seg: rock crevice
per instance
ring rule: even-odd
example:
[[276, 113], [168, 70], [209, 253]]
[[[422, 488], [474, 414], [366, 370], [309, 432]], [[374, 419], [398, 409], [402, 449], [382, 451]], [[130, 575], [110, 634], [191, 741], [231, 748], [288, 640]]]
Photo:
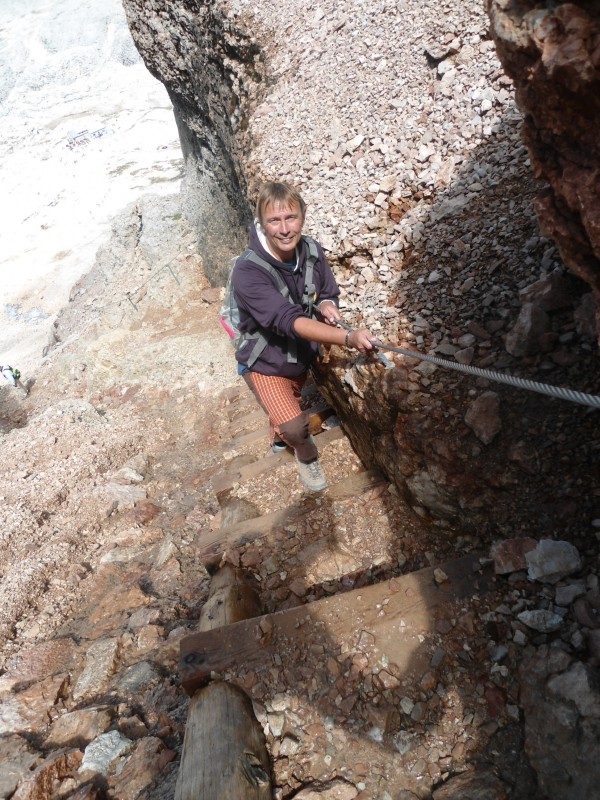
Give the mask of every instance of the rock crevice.
[[247, 198], [246, 182], [240, 154], [245, 142], [243, 131], [246, 126], [249, 103], [255, 98], [266, 73], [264, 58], [256, 41], [234, 18], [227, 15], [219, 2], [198, 4], [190, 0], [166, 6], [162, 3], [127, 0], [124, 5], [134, 40], [151, 73], [165, 84], [173, 105], [185, 162], [185, 176], [182, 188], [184, 211], [197, 230], [206, 274], [215, 286], [225, 282], [231, 258], [245, 248], [247, 225], [252, 217]]

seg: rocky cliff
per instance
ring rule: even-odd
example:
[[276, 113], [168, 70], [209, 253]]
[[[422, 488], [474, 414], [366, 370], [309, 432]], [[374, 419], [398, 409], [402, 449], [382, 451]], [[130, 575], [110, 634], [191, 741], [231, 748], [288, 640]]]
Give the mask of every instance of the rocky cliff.
[[488, 6], [494, 39], [501, 62], [515, 84], [517, 101], [524, 114], [523, 135], [536, 176], [547, 184], [536, 199], [535, 205], [542, 230], [556, 242], [565, 264], [593, 288], [596, 304], [596, 330], [600, 337], [600, 158], [600, 6], [597, 2], [559, 3], [489, 1]]
[[[553, 242], [540, 232], [534, 211], [537, 185], [520, 138], [522, 117], [488, 34], [488, 21], [480, 2], [324, 0], [314, 9], [292, 0], [276, 9], [261, 0], [199, 3], [129, 3], [129, 19], [147, 63], [170, 87], [186, 157], [185, 216], [178, 196], [142, 198], [119, 214], [91, 272], [74, 286], [28, 395], [0, 386], [3, 518], [0, 581], [0, 795], [13, 798], [172, 799], [188, 709], [177, 667], [179, 642], [193, 632], [212, 601], [201, 553], [231, 522], [217, 501], [219, 486], [266, 518], [285, 519], [269, 536], [236, 540], [222, 557], [246, 569], [268, 612], [285, 612], [305, 603], [341, 601], [333, 617], [352, 623], [347, 645], [334, 626], [294, 627], [307, 646], [253, 668], [239, 658], [237, 679], [250, 692], [273, 759], [274, 797], [398, 800], [593, 798], [600, 782], [597, 759], [600, 645], [598, 413], [387, 352], [390, 365], [332, 347], [319, 370], [323, 391], [335, 406], [348, 436], [319, 436], [319, 447], [330, 488], [319, 498], [305, 497], [290, 454], [269, 455], [264, 420], [233, 369], [231, 349], [217, 322], [219, 283], [243, 234], [256, 184], [264, 177], [282, 177], [300, 186], [309, 204], [308, 228], [324, 243], [342, 289], [341, 307], [348, 322], [366, 324], [384, 341], [443, 357], [451, 364], [490, 368], [600, 394], [590, 286], [567, 271]], [[444, 613], [418, 648], [408, 681], [370, 627], [358, 632], [353, 595], [388, 629], [402, 658], [410, 654], [412, 635], [391, 609], [414, 576], [442, 599]], [[444, 563], [469, 552], [468, 583], [477, 582], [472, 604], [450, 602]], [[252, 634], [250, 650], [266, 653], [275, 627], [266, 617]], [[434, 613], [411, 589], [407, 604], [433, 626]], [[480, 582], [480, 555], [496, 571], [492, 595]], [[363, 465], [377, 464], [391, 480], [372, 482]], [[364, 598], [374, 588], [383, 602]]]
[[255, 87], [264, 74], [263, 58], [256, 41], [240, 26], [233, 23], [218, 3], [199, 4], [191, 0], [173, 4], [133, 0], [124, 4], [132, 34], [151, 72], [165, 84], [172, 101], [186, 165], [186, 177], [183, 188], [185, 213], [198, 229], [206, 273], [215, 284], [224, 283], [231, 257], [245, 247], [245, 230], [250, 219], [241, 151], [243, 139], [237, 136], [245, 125], [248, 102], [255, 96]]
[[[273, 18], [267, 5], [230, 2], [160, 4], [126, 0], [125, 5], [136, 44], [152, 72], [165, 82], [174, 103], [187, 163], [186, 204], [196, 225], [207, 273], [214, 284], [224, 281], [230, 251], [241, 248], [255, 186], [264, 178], [284, 178], [300, 186], [309, 205], [307, 224], [324, 245], [342, 288], [341, 307], [349, 322], [367, 325], [379, 339], [449, 358], [453, 362], [488, 367], [592, 392], [598, 384], [593, 338], [593, 300], [588, 285], [568, 274], [553, 242], [539, 231], [533, 205], [539, 190], [520, 139], [521, 116], [514, 105], [512, 84], [498, 62], [484, 9], [477, 3], [424, 5], [416, 0], [345, 5], [323, 2], [315, 10], [290, 2]], [[545, 532], [565, 527], [579, 536], [595, 515], [594, 474], [583, 465], [593, 461], [598, 442], [586, 410], [399, 358], [388, 375], [377, 361], [364, 363], [333, 359], [321, 375], [325, 392], [349, 426], [354, 445], [366, 464], [378, 463], [420, 515], [431, 516], [443, 531], [457, 523], [476, 534], [530, 529], [532, 517]], [[567, 465], [561, 475], [553, 468], [558, 458]]]

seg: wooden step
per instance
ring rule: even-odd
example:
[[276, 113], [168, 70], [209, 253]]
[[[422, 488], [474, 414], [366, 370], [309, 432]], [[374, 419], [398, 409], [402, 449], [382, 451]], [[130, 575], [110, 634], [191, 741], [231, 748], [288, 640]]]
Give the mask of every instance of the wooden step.
[[225, 411], [230, 421], [256, 407], [256, 401], [253, 395], [250, 394], [247, 390], [233, 402], [227, 406]]
[[436, 620], [459, 614], [453, 606], [454, 601], [477, 597], [494, 586], [495, 579], [490, 568], [481, 569], [477, 555], [469, 555], [439, 566], [446, 578], [440, 582], [440, 573], [430, 568], [286, 610], [229, 625], [220, 629], [198, 633], [181, 640], [180, 677], [185, 690], [190, 693], [210, 680], [211, 675], [240, 671], [252, 671], [260, 676], [277, 664], [291, 673], [300, 663], [307, 674], [320, 674], [329, 655], [363, 654], [376, 671], [383, 665], [402, 683], [418, 679], [429, 667], [433, 653], [439, 645], [439, 634], [435, 633]]
[[[252, 444], [263, 439], [267, 442], [269, 438], [269, 424], [261, 426], [255, 430], [237, 436], [232, 439], [228, 445], [228, 449], [237, 449], [246, 445]], [[309, 434], [316, 435], [322, 431], [322, 423], [331, 416], [333, 415], [333, 409], [327, 408], [311, 414], [309, 421]], [[266, 417], [263, 412], [263, 419]]]
[[[262, 474], [275, 470], [282, 464], [294, 458], [293, 453], [286, 451], [277, 454], [271, 453], [265, 457], [245, 466], [214, 476], [212, 480], [212, 488], [217, 497], [231, 490], [234, 484], [250, 480]], [[320, 448], [324, 445], [343, 437], [344, 433], [339, 426], [330, 430], [318, 434], [317, 442]]]
[[238, 416], [229, 424], [229, 431], [234, 435], [242, 435], [250, 432], [254, 432], [257, 427], [264, 427], [264, 423], [267, 417], [264, 411], [254, 403], [245, 413]]
[[[240, 546], [258, 538], [268, 538], [274, 529], [290, 523], [312, 511], [316, 505], [316, 499], [311, 496], [305, 496], [300, 500], [285, 508], [255, 518], [244, 520], [228, 527], [213, 531], [204, 532], [197, 537], [195, 542], [197, 556], [206, 565], [211, 565], [218, 561], [227, 548]], [[357, 496], [368, 490], [387, 482], [386, 478], [378, 471], [372, 470], [353, 475], [327, 488], [320, 496], [335, 500], [341, 500]]]

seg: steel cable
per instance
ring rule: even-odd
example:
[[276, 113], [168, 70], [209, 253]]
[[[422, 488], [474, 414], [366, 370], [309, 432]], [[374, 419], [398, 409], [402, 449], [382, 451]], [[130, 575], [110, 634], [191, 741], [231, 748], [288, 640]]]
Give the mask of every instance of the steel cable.
[[[473, 375], [518, 388], [532, 391], [587, 406], [596, 409], [600, 409], [600, 397], [582, 392], [555, 386], [494, 371], [470, 365], [462, 364], [438, 357], [419, 353], [419, 352], [389, 345], [372, 339], [374, 347], [398, 353], [405, 356], [434, 364], [438, 366], [467, 374]], [[348, 330], [353, 330], [344, 323], [339, 322], [340, 326]], [[388, 365], [392, 366], [390, 362], [386, 360]]]

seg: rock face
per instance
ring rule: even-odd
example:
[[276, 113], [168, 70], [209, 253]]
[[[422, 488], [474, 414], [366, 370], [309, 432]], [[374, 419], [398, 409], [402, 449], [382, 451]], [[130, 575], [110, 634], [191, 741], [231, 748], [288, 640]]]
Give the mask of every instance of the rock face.
[[596, 300], [596, 330], [600, 337], [600, 135], [600, 10], [597, 5], [585, 2], [550, 4], [543, 8], [533, 0], [488, 0], [488, 9], [498, 54], [505, 69], [515, 83], [517, 101], [524, 113], [523, 135], [536, 176], [548, 182], [549, 186], [536, 200], [536, 209], [541, 227], [558, 245], [562, 258], [572, 271], [592, 286]]
[[532, 764], [536, 770], [541, 787], [557, 800], [569, 800], [576, 797], [593, 797], [597, 795], [599, 772], [596, 743], [599, 731], [598, 669], [579, 662], [572, 663], [567, 653], [541, 649], [521, 666], [522, 684], [520, 702], [525, 714], [526, 749]]
[[127, 0], [124, 5], [133, 38], [151, 72], [165, 84], [173, 104], [186, 166], [186, 175], [183, 188], [185, 213], [197, 228], [206, 274], [214, 284], [224, 284], [232, 256], [243, 250], [246, 244], [245, 231], [250, 220], [250, 211], [246, 200], [245, 179], [238, 169], [237, 154], [240, 144], [235, 135], [244, 124], [248, 95], [254, 91], [252, 77], [259, 79], [263, 72], [259, 49], [248, 33], [238, 28], [228, 19], [220, 5], [213, 2], [199, 5], [191, 0], [187, 0], [166, 6], [162, 3], [142, 0]]
[[[323, 0], [314, 11], [298, 0], [288, 2], [275, 19], [270, 4], [243, 0], [172, 3], [167, 10], [156, 1], [124, 0], [131, 31], [148, 68], [166, 84], [174, 106], [186, 159], [185, 210], [195, 223], [207, 275], [213, 284], [223, 284], [230, 256], [244, 248], [251, 198], [260, 180], [278, 177], [299, 186], [308, 204], [307, 231], [320, 239], [341, 287], [340, 308], [348, 324], [366, 326], [382, 341], [447, 358], [451, 363], [511, 372], [596, 393], [596, 367], [590, 341], [589, 299], [581, 298], [583, 283], [565, 271], [554, 245], [539, 233], [532, 207], [536, 188], [519, 134], [521, 120], [514, 108], [511, 82], [501, 69], [488, 33], [489, 21], [480, 3], [430, 4], [415, 0], [383, 0], [366, 8], [357, 0], [343, 4]], [[394, 369], [384, 370], [378, 362], [354, 358], [336, 353], [318, 376], [365, 464], [379, 466], [421, 516], [431, 515], [441, 527], [459, 520], [474, 531], [523, 529], [532, 515], [539, 519], [541, 532], [553, 533], [557, 522], [569, 528], [593, 517], [593, 474], [582, 466], [595, 448], [591, 417], [533, 396], [481, 383], [407, 359], [395, 358]], [[573, 485], [561, 481], [554, 466], [562, 458]], [[579, 443], [563, 451], [565, 426]]]

